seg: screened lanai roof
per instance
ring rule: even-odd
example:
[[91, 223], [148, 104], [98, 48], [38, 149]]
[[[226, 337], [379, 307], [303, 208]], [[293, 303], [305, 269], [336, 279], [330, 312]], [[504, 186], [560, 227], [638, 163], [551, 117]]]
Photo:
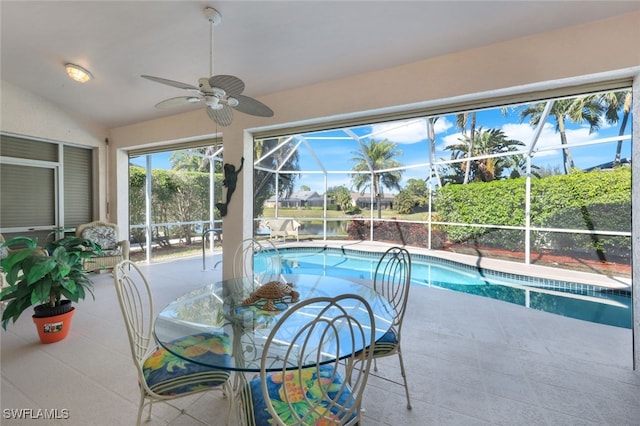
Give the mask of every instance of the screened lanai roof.
[[[282, 175], [293, 174], [298, 176], [296, 187], [307, 187], [321, 194], [328, 188], [341, 185], [352, 188], [352, 174], [402, 170], [402, 187], [411, 179], [424, 179], [434, 187], [442, 184], [441, 175], [453, 164], [470, 160], [493, 159], [508, 157], [516, 160], [502, 162], [503, 168], [497, 179], [512, 176], [515, 170], [520, 176], [526, 174], [526, 159], [530, 158], [532, 168], [552, 175], [561, 172], [565, 161], [564, 147], [569, 153], [575, 169], [588, 171], [605, 163], [631, 157], [631, 127], [622, 128], [623, 110], [619, 111], [617, 120], [608, 120], [604, 110], [600, 110], [597, 122], [593, 127], [585, 118], [565, 117], [558, 110], [566, 104], [587, 96], [606, 96], [602, 93], [552, 99], [547, 101], [504, 106], [435, 116], [428, 116], [288, 135], [271, 139], [270, 149], [259, 154], [254, 163], [254, 168]], [[353, 172], [358, 156], [366, 156], [366, 147], [373, 141], [387, 140], [396, 146], [396, 167], [386, 168], [370, 164], [370, 171]], [[565, 146], [559, 131], [558, 118], [563, 120]], [[475, 136], [474, 147], [470, 149], [472, 128]], [[625, 89], [618, 94], [631, 93]]]
[[[499, 179], [527, 173], [526, 164], [529, 158], [530, 167], [547, 175], [562, 173], [569, 154], [573, 169], [586, 171], [601, 168], [603, 164], [622, 164], [631, 157], [631, 125], [624, 126], [624, 96], [631, 93], [629, 88], [622, 88], [617, 91], [583, 94], [540, 101], [479, 109], [439, 115], [427, 115], [403, 119], [296, 133], [256, 140], [255, 169], [273, 173], [285, 179], [295, 179], [294, 191], [308, 189], [323, 195], [328, 188], [340, 186], [353, 190], [353, 176], [359, 173], [386, 172], [399, 170], [402, 177], [399, 185], [403, 187], [412, 179], [423, 179], [432, 189], [446, 183], [445, 174], [460, 171], [464, 162], [484, 160], [489, 165], [496, 163], [496, 159], [507, 158], [512, 160], [500, 162]], [[558, 109], [589, 96], [599, 99], [600, 108], [596, 122], [590, 124], [586, 112], [580, 119], [559, 113]], [[396, 163], [393, 168], [371, 163], [367, 156], [367, 148], [372, 141], [387, 141], [395, 146], [393, 158]], [[617, 118], [612, 119], [606, 115], [604, 101], [613, 93], [619, 96]], [[366, 158], [369, 166], [366, 170], [354, 171], [354, 166], [359, 158]], [[213, 157], [217, 161], [222, 161], [222, 151], [219, 146]], [[564, 136], [560, 135], [558, 118], [563, 120]]]

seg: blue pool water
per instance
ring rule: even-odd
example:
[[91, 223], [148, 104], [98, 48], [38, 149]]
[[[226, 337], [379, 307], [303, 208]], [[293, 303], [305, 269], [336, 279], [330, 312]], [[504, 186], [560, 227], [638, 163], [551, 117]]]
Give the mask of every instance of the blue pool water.
[[[485, 270], [451, 261], [443, 260], [424, 255], [412, 255], [412, 284], [435, 287], [478, 295], [526, 306], [530, 308], [588, 321], [631, 329], [632, 320], [631, 309], [631, 293], [589, 285], [530, 277]], [[327, 248], [284, 248], [280, 250], [283, 273], [314, 274], [363, 279], [372, 279], [380, 254], [359, 251]]]

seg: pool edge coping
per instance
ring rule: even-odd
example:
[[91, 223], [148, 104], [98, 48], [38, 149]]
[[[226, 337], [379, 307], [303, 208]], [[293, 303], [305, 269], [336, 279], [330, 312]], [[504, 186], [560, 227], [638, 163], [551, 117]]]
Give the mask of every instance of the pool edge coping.
[[[451, 262], [485, 273], [489, 273], [498, 277], [516, 278], [531, 277], [538, 279], [586, 285], [617, 291], [631, 291], [631, 278], [610, 276], [599, 274], [535, 265], [488, 258], [456, 253], [425, 249], [413, 246], [397, 245], [404, 247], [413, 255], [422, 256], [446, 263]], [[383, 253], [386, 249], [397, 244], [379, 242], [361, 241], [315, 241], [308, 242], [289, 242], [277, 243], [276, 248], [335, 249], [354, 252], [371, 253]]]

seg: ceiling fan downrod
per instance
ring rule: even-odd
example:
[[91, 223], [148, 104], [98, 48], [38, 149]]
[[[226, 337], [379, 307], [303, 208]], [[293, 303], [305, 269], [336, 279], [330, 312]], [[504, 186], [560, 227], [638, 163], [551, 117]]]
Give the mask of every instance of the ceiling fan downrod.
[[207, 18], [210, 23], [210, 68], [209, 75], [213, 77], [214, 63], [213, 53], [214, 39], [214, 27], [221, 23], [222, 18], [220, 13], [215, 9], [211, 7], [206, 7], [204, 11]]

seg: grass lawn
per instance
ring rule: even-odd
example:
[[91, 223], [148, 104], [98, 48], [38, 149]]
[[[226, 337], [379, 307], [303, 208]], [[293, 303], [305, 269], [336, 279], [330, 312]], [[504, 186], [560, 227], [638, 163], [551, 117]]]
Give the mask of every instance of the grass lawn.
[[[308, 208], [278, 208], [278, 217], [290, 217], [303, 219], [307, 218], [314, 219], [322, 219], [323, 211], [322, 207], [312, 207]], [[395, 219], [421, 221], [428, 220], [428, 212], [423, 212], [408, 214], [400, 214], [393, 210], [382, 210], [382, 219]], [[356, 214], [349, 214], [342, 211], [331, 210], [327, 210], [327, 218], [332, 219], [339, 219], [350, 220], [357, 216], [370, 217], [370, 211], [364, 210]], [[275, 217], [275, 208], [264, 208], [262, 218]], [[374, 218], [377, 218], [377, 211], [374, 211]]]

